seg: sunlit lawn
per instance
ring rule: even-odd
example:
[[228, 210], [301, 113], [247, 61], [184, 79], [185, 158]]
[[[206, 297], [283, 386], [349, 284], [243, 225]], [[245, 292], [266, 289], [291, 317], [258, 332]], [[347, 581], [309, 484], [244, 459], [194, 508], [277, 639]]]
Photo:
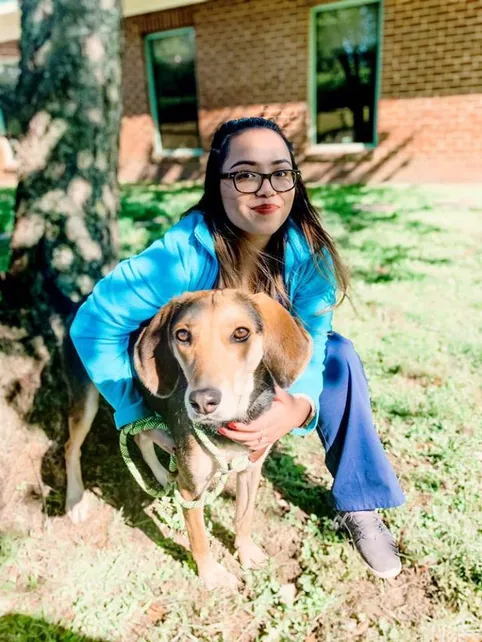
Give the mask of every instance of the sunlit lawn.
[[[369, 378], [375, 421], [408, 498], [407, 506], [385, 514], [401, 543], [405, 571], [397, 580], [386, 582], [370, 577], [347, 541], [331, 527], [332, 514], [325, 495], [330, 483], [317, 437], [287, 437], [265, 467], [265, 479], [260, 492], [255, 528], [257, 540], [274, 556], [268, 570], [247, 575], [246, 589], [236, 595], [208, 594], [199, 586], [188, 554], [165, 535], [155, 535], [153, 524], [140, 508], [148, 499], [129, 482], [112, 440], [99, 451], [94, 440], [86, 446], [84, 458], [88, 486], [97, 488], [98, 504], [93, 518], [107, 534], [99, 543], [64, 524], [58, 508], [42, 536], [24, 537], [8, 534], [2, 552], [6, 580], [0, 583], [0, 613], [16, 612], [26, 615], [0, 617], [0, 640], [82, 640], [54, 625], [91, 637], [108, 640], [270, 640], [482, 640], [482, 518], [481, 483], [482, 445], [482, 252], [482, 189], [451, 187], [330, 187], [312, 188], [313, 202], [325, 211], [326, 221], [353, 273], [352, 298], [337, 313], [334, 328], [352, 340], [361, 356]], [[164, 232], [200, 195], [200, 187], [167, 188], [132, 186], [123, 188], [120, 221], [122, 256], [137, 252]], [[232, 553], [233, 501], [229, 494], [222, 495], [209, 512], [212, 534], [227, 565], [242, 577]], [[5, 231], [10, 226], [13, 192], [0, 192], [0, 223]], [[62, 505], [62, 488], [52, 488], [48, 506]], [[130, 490], [123, 500], [118, 487], [122, 484]], [[128, 507], [134, 493], [137, 513]], [[104, 499], [116, 507], [102, 509]]]

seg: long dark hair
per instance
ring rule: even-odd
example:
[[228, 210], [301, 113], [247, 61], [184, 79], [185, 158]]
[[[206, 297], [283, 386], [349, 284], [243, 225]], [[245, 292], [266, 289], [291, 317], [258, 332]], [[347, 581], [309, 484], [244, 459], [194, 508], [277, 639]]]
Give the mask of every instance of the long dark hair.
[[[198, 203], [186, 213], [197, 210], [202, 212], [214, 239], [214, 244], [220, 267], [220, 277], [224, 287], [239, 287], [241, 276], [238, 269], [243, 246], [243, 237], [239, 230], [231, 223], [225, 212], [222, 201], [220, 187], [220, 175], [223, 164], [229, 152], [230, 143], [233, 138], [248, 129], [269, 129], [280, 135], [288, 147], [293, 169], [297, 169], [292, 145], [275, 122], [259, 117], [249, 117], [229, 121], [222, 124], [214, 134], [207, 163], [203, 195]], [[289, 217], [302, 230], [317, 265], [328, 276], [335, 277], [340, 301], [344, 298], [348, 287], [348, 272], [341, 259], [331, 237], [323, 227], [320, 216], [311, 203], [304, 182], [299, 178], [296, 184], [293, 205]], [[253, 284], [255, 292], [264, 292], [289, 306], [289, 301], [283, 277], [283, 270], [287, 220], [283, 225], [272, 235], [264, 251], [257, 256], [257, 268]]]

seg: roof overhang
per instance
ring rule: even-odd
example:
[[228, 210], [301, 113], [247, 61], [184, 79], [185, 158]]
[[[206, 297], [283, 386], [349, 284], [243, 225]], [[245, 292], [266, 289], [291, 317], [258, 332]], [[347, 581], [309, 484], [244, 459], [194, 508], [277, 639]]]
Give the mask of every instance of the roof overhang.
[[[123, 0], [123, 15], [126, 17], [144, 14], [159, 11], [206, 2], [208, 0]], [[0, 1], [0, 43], [5, 42], [20, 40], [20, 11], [18, 2], [15, 0]]]
[[19, 40], [20, 36], [20, 12], [18, 4], [15, 0], [11, 0], [6, 2], [0, 2], [0, 43]]
[[162, 10], [203, 3], [208, 0], [123, 0], [123, 13], [125, 17], [144, 14]]

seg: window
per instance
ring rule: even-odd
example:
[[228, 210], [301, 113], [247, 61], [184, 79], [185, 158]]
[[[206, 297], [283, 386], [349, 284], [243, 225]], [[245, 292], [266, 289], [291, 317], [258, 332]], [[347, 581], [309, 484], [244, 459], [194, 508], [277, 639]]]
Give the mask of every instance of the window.
[[200, 151], [200, 141], [198, 127], [198, 108], [195, 67], [195, 29], [187, 28], [148, 35], [145, 41], [149, 94], [151, 110], [156, 129], [155, 152], [174, 152], [182, 150], [191, 150]]
[[359, 143], [368, 145], [377, 143], [376, 119], [380, 60], [381, 0], [347, 0], [334, 4], [324, 5], [314, 8], [312, 16], [312, 114], [314, 129], [313, 142], [317, 144], [336, 144]]
[[[19, 60], [11, 58], [13, 59], [0, 59], [0, 94], [3, 96], [13, 95], [17, 83], [19, 72]], [[8, 127], [9, 113], [0, 109], [0, 135], [4, 135], [6, 132]]]

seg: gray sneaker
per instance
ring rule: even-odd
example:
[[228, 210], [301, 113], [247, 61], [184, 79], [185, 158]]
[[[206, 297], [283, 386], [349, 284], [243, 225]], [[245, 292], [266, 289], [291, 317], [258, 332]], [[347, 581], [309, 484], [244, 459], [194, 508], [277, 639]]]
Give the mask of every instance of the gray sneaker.
[[401, 563], [398, 548], [392, 535], [378, 514], [374, 511], [340, 512], [335, 519], [335, 527], [341, 528], [345, 527], [348, 531], [358, 552], [371, 570], [376, 576], [387, 579], [396, 577], [401, 571]]

